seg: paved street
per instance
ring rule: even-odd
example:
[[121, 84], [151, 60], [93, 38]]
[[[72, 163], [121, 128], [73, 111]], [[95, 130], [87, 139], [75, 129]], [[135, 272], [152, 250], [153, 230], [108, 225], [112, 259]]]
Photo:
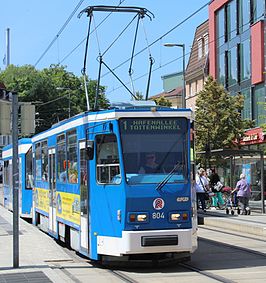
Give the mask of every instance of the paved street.
[[[196, 282], [264, 282], [266, 277], [266, 257], [265, 234], [249, 234], [238, 231], [239, 223], [247, 225], [254, 231], [266, 231], [266, 215], [256, 214], [249, 216], [226, 216], [224, 211], [208, 212], [205, 216], [205, 225], [199, 225], [199, 248], [187, 264], [176, 264], [170, 267], [140, 268], [107, 269], [97, 265], [92, 265], [90, 261], [59, 245], [53, 239], [30, 224], [22, 220], [20, 222], [20, 269], [12, 269], [12, 214], [1, 206], [0, 207], [0, 282], [5, 282], [12, 276], [12, 282], [24, 282], [127, 282]], [[233, 220], [235, 230], [230, 229]], [[227, 228], [224, 222], [229, 223]], [[223, 228], [219, 227], [220, 222]]]

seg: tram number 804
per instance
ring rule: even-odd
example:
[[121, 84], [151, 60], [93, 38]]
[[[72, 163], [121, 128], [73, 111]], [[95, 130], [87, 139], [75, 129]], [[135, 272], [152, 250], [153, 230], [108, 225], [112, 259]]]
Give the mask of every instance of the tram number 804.
[[155, 212], [153, 213], [152, 214], [152, 218], [155, 219], [164, 219], [165, 217], [163, 212]]

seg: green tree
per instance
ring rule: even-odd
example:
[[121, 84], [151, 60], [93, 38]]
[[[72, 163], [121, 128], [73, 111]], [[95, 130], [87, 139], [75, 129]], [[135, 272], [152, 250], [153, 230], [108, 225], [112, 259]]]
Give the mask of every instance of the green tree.
[[197, 151], [202, 151], [211, 149], [230, 148], [235, 148], [239, 146], [237, 142], [243, 134], [245, 129], [253, 125], [253, 122], [249, 120], [241, 120], [241, 112], [243, 108], [243, 96], [239, 94], [232, 96], [220, 85], [211, 77], [209, 77], [206, 82], [203, 90], [200, 92], [196, 101], [196, 112], [195, 116], [196, 126], [196, 147]]
[[138, 100], [145, 100], [143, 95], [140, 91], [136, 91], [135, 96], [137, 101]]
[[155, 101], [156, 105], [171, 107], [172, 105], [172, 103], [163, 96], [160, 96], [160, 97], [153, 99]]
[[[68, 118], [69, 100], [70, 99], [71, 116], [87, 110], [86, 99], [84, 85], [84, 81], [82, 77], [77, 77], [72, 73], [67, 71], [65, 66], [53, 65], [40, 71], [36, 70], [33, 66], [27, 65], [20, 67], [11, 65], [4, 71], [0, 72], [0, 79], [6, 86], [8, 90], [16, 90], [19, 95], [19, 101], [30, 102], [36, 105], [36, 133], [40, 132], [49, 128], [55, 123], [61, 120]], [[87, 84], [90, 104], [93, 109], [97, 84], [97, 81], [93, 80], [88, 80]], [[105, 87], [100, 85], [100, 88], [98, 104], [100, 108], [106, 108], [109, 106], [109, 102], [105, 96]]]

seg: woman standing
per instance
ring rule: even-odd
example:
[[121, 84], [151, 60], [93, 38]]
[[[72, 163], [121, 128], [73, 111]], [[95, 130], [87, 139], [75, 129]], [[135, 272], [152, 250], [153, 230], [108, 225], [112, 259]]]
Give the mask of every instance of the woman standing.
[[251, 192], [249, 184], [247, 183], [245, 174], [242, 173], [240, 176], [240, 180], [237, 182], [236, 186], [235, 191], [237, 191], [237, 196], [240, 204], [241, 210], [241, 214], [250, 214], [249, 201], [249, 200], [251, 196]]
[[205, 196], [209, 189], [209, 184], [208, 180], [205, 176], [205, 170], [202, 168], [200, 168], [196, 177], [196, 186], [197, 204], [197, 209], [199, 209], [199, 203], [201, 204], [201, 208], [205, 213], [206, 211], [206, 209]]

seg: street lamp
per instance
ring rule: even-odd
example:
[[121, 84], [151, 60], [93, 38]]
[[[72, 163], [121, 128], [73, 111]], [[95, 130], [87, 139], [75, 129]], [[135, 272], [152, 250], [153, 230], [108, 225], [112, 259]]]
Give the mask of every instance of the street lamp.
[[182, 108], [186, 108], [186, 91], [185, 74], [185, 44], [168, 43], [165, 43], [164, 46], [167, 47], [181, 47], [183, 52], [183, 72], [182, 70], [183, 76], [183, 85], [182, 102]]
[[71, 116], [71, 108], [70, 93], [71, 89], [69, 88], [60, 87], [56, 87], [56, 90], [64, 90], [68, 91], [68, 113], [69, 119]]

